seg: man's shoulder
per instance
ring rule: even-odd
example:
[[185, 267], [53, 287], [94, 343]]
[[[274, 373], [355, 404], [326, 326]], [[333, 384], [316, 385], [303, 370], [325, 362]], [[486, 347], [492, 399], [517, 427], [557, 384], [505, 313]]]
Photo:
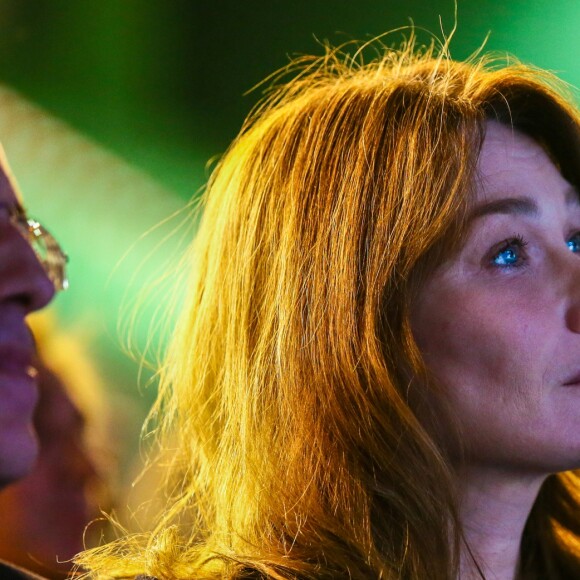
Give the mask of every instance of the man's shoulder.
[[6, 562], [0, 561], [0, 580], [45, 580], [44, 578], [26, 570], [13, 565]]

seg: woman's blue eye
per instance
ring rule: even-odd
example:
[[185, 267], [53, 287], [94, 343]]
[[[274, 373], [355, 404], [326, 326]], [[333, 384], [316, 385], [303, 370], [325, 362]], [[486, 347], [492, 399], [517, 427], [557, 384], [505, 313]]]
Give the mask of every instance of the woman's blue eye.
[[[491, 257], [491, 265], [502, 268], [519, 267], [525, 260], [524, 249], [526, 242], [522, 239], [518, 237], [513, 239], [507, 240], [503, 243], [503, 247]], [[580, 249], [580, 236], [579, 234], [578, 244]]]
[[580, 252], [580, 232], [578, 232], [572, 236], [567, 242], [568, 247], [572, 252], [576, 253]]
[[518, 259], [518, 255], [515, 249], [511, 248], [506, 248], [494, 256], [493, 261], [494, 264], [500, 266], [511, 266], [517, 263]]

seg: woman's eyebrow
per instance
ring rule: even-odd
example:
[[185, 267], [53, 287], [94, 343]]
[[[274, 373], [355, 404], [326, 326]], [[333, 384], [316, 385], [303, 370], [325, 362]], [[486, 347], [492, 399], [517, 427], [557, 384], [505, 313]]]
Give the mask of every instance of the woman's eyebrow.
[[[526, 196], [517, 196], [491, 200], [475, 206], [468, 217], [468, 221], [470, 222], [478, 218], [492, 214], [511, 214], [524, 215], [534, 217], [538, 216], [540, 212], [539, 208], [535, 200]], [[578, 204], [578, 199], [576, 194], [576, 201]]]

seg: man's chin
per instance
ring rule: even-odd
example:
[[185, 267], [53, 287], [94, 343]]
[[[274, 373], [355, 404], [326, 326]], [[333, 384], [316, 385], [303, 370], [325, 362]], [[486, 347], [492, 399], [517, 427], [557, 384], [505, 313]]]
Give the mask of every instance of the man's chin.
[[8, 485], [26, 476], [34, 467], [38, 452], [38, 446], [36, 438], [32, 429], [30, 426], [23, 426], [20, 428], [14, 428], [10, 430], [0, 430], [0, 488]]

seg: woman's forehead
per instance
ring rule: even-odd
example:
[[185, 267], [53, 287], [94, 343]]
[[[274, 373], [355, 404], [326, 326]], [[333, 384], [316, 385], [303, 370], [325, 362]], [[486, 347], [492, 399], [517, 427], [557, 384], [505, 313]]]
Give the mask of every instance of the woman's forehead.
[[556, 184], [567, 191], [572, 187], [563, 177], [543, 146], [529, 136], [512, 127], [493, 121], [488, 121], [486, 128], [486, 133], [478, 159], [476, 176], [475, 203], [492, 198], [524, 193], [532, 194], [543, 186]]
[[489, 122], [477, 165], [476, 180], [469, 207], [468, 224], [476, 217], [494, 214], [526, 215], [530, 216], [540, 214], [542, 208], [556, 207], [579, 208], [578, 191], [564, 178], [545, 147], [527, 135], [509, 126], [494, 122]]
[[505, 163], [529, 162], [533, 163], [546, 154], [543, 148], [534, 139], [515, 128], [495, 121], [487, 121], [486, 126], [486, 131], [478, 163], [480, 171], [492, 171], [497, 168], [499, 161], [502, 169]]

